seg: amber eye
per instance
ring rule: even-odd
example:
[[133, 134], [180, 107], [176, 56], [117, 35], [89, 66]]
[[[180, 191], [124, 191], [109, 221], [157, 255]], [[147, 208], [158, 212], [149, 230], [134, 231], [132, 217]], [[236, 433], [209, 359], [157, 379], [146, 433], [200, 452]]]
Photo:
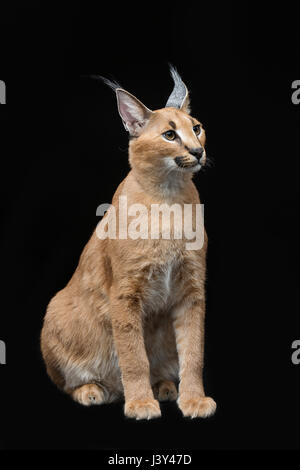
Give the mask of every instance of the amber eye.
[[169, 130], [164, 133], [163, 132], [163, 136], [168, 140], [171, 141], [175, 140], [176, 136], [176, 134], [173, 130]]
[[199, 125], [197, 125], [193, 127], [193, 131], [194, 131], [196, 135], [199, 135], [201, 131], [201, 126]]

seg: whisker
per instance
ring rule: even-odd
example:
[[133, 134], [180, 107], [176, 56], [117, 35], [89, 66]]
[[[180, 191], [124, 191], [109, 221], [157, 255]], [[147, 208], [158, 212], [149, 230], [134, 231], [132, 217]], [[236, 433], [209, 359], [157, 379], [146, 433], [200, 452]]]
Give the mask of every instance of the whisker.
[[206, 153], [206, 157], [205, 166], [204, 164], [203, 168], [208, 167], [206, 168], [211, 168], [215, 166], [215, 162], [212, 158], [207, 156], [207, 155]]

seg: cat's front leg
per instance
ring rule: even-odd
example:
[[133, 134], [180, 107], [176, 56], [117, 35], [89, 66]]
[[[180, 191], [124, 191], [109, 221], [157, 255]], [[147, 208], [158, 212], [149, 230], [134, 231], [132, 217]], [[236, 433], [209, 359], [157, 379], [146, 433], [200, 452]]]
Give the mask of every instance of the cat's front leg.
[[111, 290], [111, 314], [114, 340], [117, 351], [119, 364], [121, 372], [125, 398], [125, 415], [132, 418], [141, 419], [149, 419], [161, 416], [160, 407], [158, 401], [154, 399], [153, 393], [150, 382], [150, 370], [148, 358], [146, 353], [143, 334], [142, 317], [142, 311], [138, 295], [135, 292], [129, 293], [127, 289], [125, 294], [121, 289], [116, 288]]
[[203, 299], [187, 301], [177, 308], [174, 313], [174, 326], [176, 339], [176, 343], [179, 359], [179, 375], [180, 379], [178, 405], [184, 415], [192, 418], [201, 417], [203, 418], [212, 415], [216, 409], [216, 404], [212, 398], [205, 396], [202, 377], [203, 367], [204, 337], [204, 325], [205, 303]]

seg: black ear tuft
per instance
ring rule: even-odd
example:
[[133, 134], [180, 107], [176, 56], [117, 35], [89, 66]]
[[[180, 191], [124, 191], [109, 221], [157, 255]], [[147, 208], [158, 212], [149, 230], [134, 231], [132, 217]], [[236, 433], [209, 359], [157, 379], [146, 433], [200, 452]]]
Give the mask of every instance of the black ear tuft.
[[115, 89], [121, 88], [121, 89], [123, 88], [118, 82], [114, 80], [110, 80], [100, 75], [90, 75], [90, 78], [98, 80], [103, 82], [108, 86], [115, 91], [117, 90]]

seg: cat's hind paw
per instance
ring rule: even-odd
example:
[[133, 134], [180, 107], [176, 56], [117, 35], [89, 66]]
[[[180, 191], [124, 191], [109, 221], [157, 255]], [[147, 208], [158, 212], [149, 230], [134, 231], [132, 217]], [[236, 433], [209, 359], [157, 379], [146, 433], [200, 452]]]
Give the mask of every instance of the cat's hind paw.
[[175, 385], [174, 382], [166, 380], [162, 380], [154, 385], [153, 388], [154, 397], [160, 401], [173, 401], [177, 399], [178, 393], [177, 395], [177, 390]]
[[94, 384], [85, 384], [75, 389], [72, 393], [72, 398], [79, 403], [85, 406], [98, 405], [104, 402], [104, 392], [98, 385]]

